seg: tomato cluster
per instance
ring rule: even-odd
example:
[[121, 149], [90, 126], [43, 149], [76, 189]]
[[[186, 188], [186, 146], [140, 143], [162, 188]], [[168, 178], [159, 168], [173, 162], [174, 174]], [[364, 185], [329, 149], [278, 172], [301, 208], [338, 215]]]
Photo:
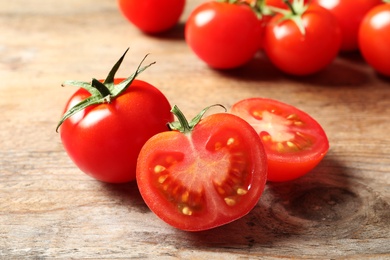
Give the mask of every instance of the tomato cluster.
[[[135, 78], [152, 64], [142, 67], [142, 61], [135, 73], [126, 79], [116, 78], [115, 75], [124, 58], [126, 52], [113, 67], [104, 81], [94, 79], [90, 82], [67, 81], [63, 84], [80, 87], [70, 98], [65, 107], [64, 114], [57, 126], [65, 150], [76, 165], [85, 173], [103, 182], [120, 183], [136, 180], [141, 194], [149, 208], [170, 225], [183, 230], [194, 231], [205, 230], [226, 224], [247, 214], [257, 203], [264, 189], [266, 181], [289, 181], [302, 176], [310, 171], [322, 160], [329, 148], [328, 140], [324, 131], [314, 119], [302, 111], [290, 105], [266, 98], [255, 98], [242, 100], [233, 105], [229, 113], [217, 113], [203, 117], [210, 107], [205, 108], [189, 122], [176, 106], [172, 107], [163, 93], [149, 83]], [[179, 121], [173, 121], [175, 115]]]
[[[116, 183], [136, 181], [143, 199], [150, 209], [165, 222], [179, 229], [190, 231], [206, 230], [226, 224], [244, 216], [256, 205], [261, 196], [267, 182], [280, 182], [293, 180], [306, 174], [316, 167], [329, 150], [329, 143], [324, 130], [316, 120], [306, 113], [291, 105], [267, 98], [251, 98], [237, 101], [228, 112], [203, 116], [212, 107], [207, 107], [189, 122], [176, 106], [171, 106], [165, 95], [154, 86], [136, 77], [151, 65], [141, 66], [129, 77], [125, 79], [115, 77], [127, 50], [103, 80], [94, 79], [90, 82], [67, 81], [63, 84], [79, 87], [66, 104], [63, 116], [57, 126], [66, 152], [73, 161], [83, 172], [103, 182]], [[211, 67], [218, 69], [229, 69], [244, 65], [254, 57], [257, 52], [263, 51], [272, 63], [282, 71], [294, 75], [306, 75], [318, 72], [330, 64], [341, 51], [359, 50], [370, 65], [383, 75], [390, 76], [390, 4], [377, 0], [336, 1], [318, 0], [220, 0], [204, 2], [192, 11], [185, 24], [185, 40], [196, 55]], [[163, 32], [173, 27], [178, 21], [184, 9], [185, 0], [160, 1], [152, 0], [118, 0], [119, 6], [126, 18], [147, 34]]]
[[197, 7], [191, 14], [186, 23], [185, 34], [186, 41], [196, 55], [211, 67], [218, 69], [226, 69], [238, 67], [246, 63], [261, 49], [275, 66], [287, 74], [303, 76], [319, 72], [333, 62], [340, 51], [353, 51], [360, 50], [367, 62], [379, 72], [385, 75], [390, 75], [390, 60], [382, 58], [388, 56], [390, 52], [390, 40], [389, 3], [384, 3], [379, 7], [368, 14], [371, 9], [381, 4], [381, 0], [361, 0], [357, 1], [345, 0], [332, 1], [324, 0], [305, 1], [301, 0], [243, 0], [229, 1], [208, 1]]
[[[229, 69], [242, 66], [252, 59], [259, 50], [264, 52], [271, 62], [282, 71], [288, 74], [302, 76], [312, 74], [320, 71], [332, 63], [340, 52], [353, 51], [360, 51], [366, 62], [381, 74], [390, 76], [390, 60], [385, 58], [390, 55], [390, 0], [337, 0], [333, 1], [323, 0], [210, 0], [201, 4], [192, 11], [186, 22], [185, 31], [185, 40], [195, 54], [212, 68], [221, 69]], [[144, 32], [149, 33], [160, 33], [173, 27], [179, 20], [185, 5], [185, 0], [158, 1], [154, 0], [118, 0], [119, 7], [125, 17]]]

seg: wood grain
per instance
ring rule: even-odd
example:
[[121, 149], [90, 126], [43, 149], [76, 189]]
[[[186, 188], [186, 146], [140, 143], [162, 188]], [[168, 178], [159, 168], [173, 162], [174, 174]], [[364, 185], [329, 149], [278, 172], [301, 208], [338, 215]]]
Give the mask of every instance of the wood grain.
[[[115, 1], [105, 0], [91, 1], [14, 0], [0, 2], [0, 258], [5, 259], [82, 259], [154, 258], [169, 259], [228, 259], [339, 258], [390, 259], [390, 135], [390, 80], [376, 74], [357, 53], [340, 55], [331, 66], [317, 75], [301, 78], [287, 76], [277, 70], [261, 54], [243, 68], [230, 71], [216, 71], [207, 67], [192, 54], [183, 39], [183, 24], [190, 11], [202, 1], [196, 0], [188, 1], [181, 24], [168, 33], [158, 36], [145, 35], [130, 25], [118, 12]], [[126, 76], [132, 72], [145, 54], [150, 53], [148, 60], [158, 62], [139, 77], [159, 87], [173, 104], [177, 104], [190, 118], [207, 105], [221, 103], [228, 107], [241, 98], [257, 96], [273, 98], [295, 105], [315, 117], [323, 126], [329, 137], [331, 148], [324, 161], [307, 176], [289, 183], [269, 183], [258, 205], [246, 217], [225, 226], [204, 232], [190, 233], [177, 230], [165, 224], [150, 212], [140, 196], [135, 183], [116, 185], [101, 183], [90, 178], [78, 170], [64, 152], [55, 127], [67, 99], [74, 89], [68, 87], [62, 88], [61, 83], [66, 79], [89, 80], [93, 77], [103, 77], [128, 46], [130, 51], [119, 74]]]

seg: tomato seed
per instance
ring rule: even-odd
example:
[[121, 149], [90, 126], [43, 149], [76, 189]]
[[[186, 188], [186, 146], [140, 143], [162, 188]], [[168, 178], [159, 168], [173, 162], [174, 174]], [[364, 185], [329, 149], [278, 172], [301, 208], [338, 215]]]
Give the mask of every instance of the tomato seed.
[[154, 172], [156, 173], [160, 173], [163, 172], [166, 168], [164, 166], [160, 165], [156, 165], [154, 168]]
[[283, 152], [284, 150], [284, 145], [282, 143], [278, 142], [277, 144], [277, 148], [278, 152]]
[[225, 199], [224, 199], [226, 204], [229, 206], [233, 206], [237, 203], [236, 202], [234, 199], [226, 197]]
[[291, 120], [298, 120], [299, 118], [297, 114], [290, 114], [289, 117], [288, 115], [286, 119]]
[[189, 193], [190, 192], [186, 191], [182, 194], [181, 199], [183, 203], [188, 202], [189, 197]]
[[232, 145], [235, 141], [235, 139], [231, 137], [231, 139], [230, 137], [227, 141], [227, 145], [229, 146]]
[[271, 135], [267, 134], [268, 135], [263, 135], [262, 138], [263, 141], [271, 141], [272, 139]]
[[215, 151], [217, 151], [222, 148], [222, 143], [218, 142], [216, 142], [214, 146]]
[[262, 118], [262, 113], [257, 112], [259, 111], [255, 111], [252, 113], [253, 117], [254, 117], [259, 120], [263, 119]]
[[165, 182], [168, 177], [168, 175], [162, 175], [164, 176], [160, 176], [158, 179], [158, 182], [161, 184]]
[[248, 191], [242, 188], [238, 188], [237, 190], [237, 194], [240, 195], [245, 195]]
[[187, 207], [185, 207], [182, 209], [182, 213], [185, 215], [190, 215], [188, 216], [192, 215], [193, 212], [191, 211], [189, 207], [185, 206]]

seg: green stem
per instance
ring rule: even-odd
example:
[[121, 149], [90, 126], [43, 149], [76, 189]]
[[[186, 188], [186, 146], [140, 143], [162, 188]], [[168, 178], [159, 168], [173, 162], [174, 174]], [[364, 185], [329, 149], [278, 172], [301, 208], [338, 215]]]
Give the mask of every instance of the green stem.
[[176, 130], [178, 130], [183, 133], [188, 133], [192, 131], [192, 130], [189, 124], [187, 119], [186, 119], [184, 115], [179, 108], [178, 108], [175, 104], [171, 110], [172, 113], [176, 116], [179, 121], [179, 127], [175, 126], [174, 128], [179, 128]]
[[289, 0], [283, 0], [284, 3], [288, 6], [291, 11], [293, 15], [297, 15], [297, 13], [294, 8], [292, 4], [291, 4]]
[[227, 111], [225, 107], [224, 106], [219, 104], [215, 104], [205, 108], [189, 122], [187, 120], [184, 115], [178, 107], [175, 104], [171, 110], [171, 111], [178, 119], [178, 121], [175, 121], [167, 124], [171, 130], [176, 130], [181, 132], [185, 134], [191, 132], [194, 128], [201, 120], [204, 115], [211, 107], [218, 106], [224, 108], [225, 112]]

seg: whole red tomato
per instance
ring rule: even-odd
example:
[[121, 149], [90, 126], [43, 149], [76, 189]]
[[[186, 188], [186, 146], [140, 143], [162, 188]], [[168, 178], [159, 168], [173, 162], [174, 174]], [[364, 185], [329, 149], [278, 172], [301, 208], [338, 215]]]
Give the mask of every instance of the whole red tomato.
[[82, 87], [71, 96], [65, 107], [65, 114], [58, 125], [62, 142], [66, 152], [75, 164], [85, 173], [103, 182], [116, 183], [121, 183], [135, 180], [136, 160], [143, 144], [152, 136], [160, 132], [168, 130], [166, 124], [174, 120], [170, 111], [171, 107], [166, 98], [158, 89], [146, 82], [134, 78], [143, 68], [139, 69], [134, 76], [124, 79], [114, 78], [115, 72], [119, 66], [118, 62], [103, 84], [95, 79], [92, 83], [68, 81], [63, 84]]
[[380, 4], [382, 0], [313, 0], [313, 4], [317, 4], [325, 8], [331, 12], [336, 18], [341, 28], [342, 40], [341, 51], [354, 51], [358, 49], [358, 34], [359, 26], [364, 16], [369, 10], [375, 6]]
[[262, 23], [250, 6], [244, 3], [234, 3], [210, 1], [198, 6], [190, 15], [186, 23], [185, 30], [185, 40], [194, 53], [202, 60], [210, 66], [217, 69], [229, 69], [241, 66], [251, 60], [261, 45], [262, 31]]
[[151, 33], [151, 34], [163, 32], [171, 28], [178, 23], [183, 11], [185, 4], [185, 0], [163, 0], [165, 1], [157, 0], [118, 0], [118, 5], [121, 12], [129, 21], [141, 30], [147, 33]]
[[390, 0], [386, 3], [375, 7], [368, 12], [361, 23], [359, 31], [359, 47], [362, 54], [367, 63], [369, 64], [380, 73], [387, 76], [390, 76]]
[[175, 106], [172, 110], [179, 119], [180, 124], [171, 124], [172, 128], [177, 130], [160, 133], [148, 140], [140, 152], [137, 165], [137, 183], [141, 194], [148, 207], [159, 217], [167, 223], [179, 229], [190, 231], [197, 231], [209, 229], [226, 224], [244, 216], [257, 204], [265, 186], [267, 173], [267, 158], [260, 140], [252, 127], [242, 119], [229, 113], [217, 113], [201, 119], [203, 111], [189, 123]]
[[293, 180], [306, 174], [310, 171], [321, 161], [328, 151], [329, 147], [328, 139], [323, 129], [318, 122], [306, 113], [291, 105], [275, 100], [264, 98], [251, 98], [242, 100], [233, 105], [232, 109], [232, 113], [244, 119], [253, 126], [264, 145], [268, 160], [268, 180], [277, 182]]
[[323, 69], [331, 63], [335, 58], [339, 51], [341, 43], [341, 33], [336, 19], [329, 11], [317, 5], [309, 5], [307, 6], [302, 4], [301, 6], [294, 6], [295, 9], [286, 14], [278, 14], [272, 18], [266, 27], [264, 41], [264, 50], [271, 62], [278, 68], [287, 74], [298, 75], [307, 75], [315, 73]]

